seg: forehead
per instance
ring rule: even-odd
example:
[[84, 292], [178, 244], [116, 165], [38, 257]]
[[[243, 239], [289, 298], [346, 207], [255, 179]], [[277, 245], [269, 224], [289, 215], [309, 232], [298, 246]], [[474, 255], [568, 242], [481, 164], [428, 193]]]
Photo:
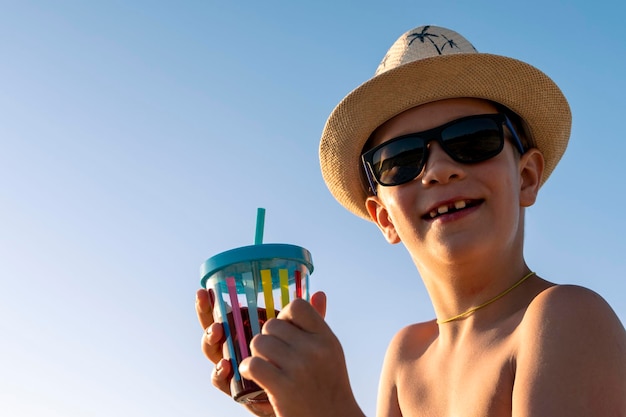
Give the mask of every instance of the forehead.
[[372, 147], [399, 136], [407, 134], [419, 132], [431, 129], [462, 117], [481, 114], [486, 114], [497, 113], [497, 110], [493, 103], [487, 100], [472, 98], [455, 98], [432, 102], [409, 109], [390, 119], [377, 128], [372, 135], [368, 146]]

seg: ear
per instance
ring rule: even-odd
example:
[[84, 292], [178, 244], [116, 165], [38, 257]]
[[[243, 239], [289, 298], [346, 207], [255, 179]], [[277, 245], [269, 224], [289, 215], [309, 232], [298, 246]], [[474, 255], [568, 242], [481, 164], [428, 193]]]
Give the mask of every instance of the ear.
[[544, 158], [542, 153], [536, 148], [530, 148], [520, 159], [520, 205], [523, 207], [527, 207], [531, 206], [535, 203], [539, 189], [541, 184], [541, 180], [544, 169]]
[[377, 196], [372, 196], [367, 198], [365, 205], [371, 219], [379, 228], [387, 241], [391, 244], [396, 244], [401, 241], [397, 233], [393, 223], [386, 208]]

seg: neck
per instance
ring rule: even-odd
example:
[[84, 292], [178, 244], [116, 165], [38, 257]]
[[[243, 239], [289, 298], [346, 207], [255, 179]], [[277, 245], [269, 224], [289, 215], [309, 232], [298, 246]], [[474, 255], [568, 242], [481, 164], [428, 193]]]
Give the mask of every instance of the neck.
[[535, 275], [535, 272], [529, 272], [512, 285], [505, 290], [495, 296], [480, 304], [465, 311], [454, 316], [450, 317], [446, 319], [438, 319], [437, 322], [439, 324], [443, 324], [448, 323], [459, 320], [463, 320], [473, 314], [477, 311], [482, 309], [497, 301], [505, 296], [523, 283], [532, 276]]
[[[427, 268], [423, 265], [418, 266], [421, 275], [433, 304], [437, 318], [441, 321], [460, 315], [486, 303], [506, 291], [531, 272], [521, 258], [516, 262], [488, 262], [470, 265], [440, 266]], [[461, 318], [484, 316], [488, 312], [495, 317], [501, 316], [513, 304], [494, 301], [485, 306], [480, 308], [480, 311], [465, 315]], [[503, 296], [508, 298], [516, 296], [515, 288]]]

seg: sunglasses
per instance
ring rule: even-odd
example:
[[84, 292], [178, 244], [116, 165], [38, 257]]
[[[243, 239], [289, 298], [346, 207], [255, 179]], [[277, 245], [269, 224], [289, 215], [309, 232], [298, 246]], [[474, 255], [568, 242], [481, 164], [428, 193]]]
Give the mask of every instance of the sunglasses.
[[525, 151], [520, 139], [507, 116], [503, 114], [485, 114], [461, 118], [432, 129], [423, 132], [407, 134], [387, 141], [362, 154], [362, 160], [372, 192], [376, 195], [376, 184], [383, 186], [394, 186], [406, 183], [414, 179], [420, 175], [428, 158], [428, 145], [432, 140], [436, 141], [447, 154], [455, 161], [467, 164], [482, 162], [499, 154], [503, 149], [505, 137], [503, 125], [506, 125], [512, 136], [512, 142], [522, 155]]

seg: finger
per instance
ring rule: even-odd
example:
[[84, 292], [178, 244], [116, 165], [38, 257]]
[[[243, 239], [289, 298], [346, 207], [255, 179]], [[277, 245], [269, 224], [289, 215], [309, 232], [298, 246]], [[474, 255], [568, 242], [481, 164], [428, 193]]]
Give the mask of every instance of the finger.
[[231, 396], [230, 387], [230, 380], [233, 374], [231, 361], [226, 359], [222, 359], [218, 361], [212, 373], [211, 379], [214, 386], [225, 393]]
[[[261, 336], [271, 336], [279, 339], [288, 345], [291, 340], [296, 340], [307, 334], [299, 328], [289, 321], [282, 319], [269, 319], [264, 325], [261, 330]], [[251, 340], [251, 347], [255, 341], [256, 337]]]
[[202, 339], [202, 351], [208, 359], [217, 364], [222, 358], [222, 347], [225, 337], [222, 323], [213, 323], [205, 329]]
[[[250, 348], [252, 356], [260, 358], [269, 362], [276, 368], [291, 376], [310, 373], [310, 367], [315, 363], [319, 364], [329, 361], [325, 353], [335, 346], [332, 333], [328, 327], [320, 329], [319, 333], [309, 332], [298, 327], [291, 322], [283, 319], [271, 319], [265, 323], [260, 335], [255, 336], [250, 343]], [[311, 314], [326, 325], [318, 314], [312, 309]]]
[[250, 348], [252, 355], [265, 359], [273, 363], [277, 368], [281, 368], [280, 363], [287, 363], [291, 360], [297, 360], [298, 358], [294, 356], [294, 346], [302, 343], [302, 337], [305, 333], [287, 321], [281, 320], [273, 319], [266, 322], [262, 330], [262, 334], [255, 336], [250, 343]]
[[240, 364], [238, 369], [241, 375], [245, 378], [255, 381], [258, 385], [269, 393], [270, 393], [277, 387], [284, 383], [285, 377], [283, 373], [273, 364], [258, 357], [252, 356], [244, 359]]
[[[316, 333], [320, 332], [325, 324], [323, 317], [319, 313], [311, 304], [301, 299], [296, 299], [288, 304], [279, 314], [278, 318], [290, 322], [297, 327], [310, 333]], [[323, 296], [318, 296], [319, 300], [315, 300], [318, 308], [322, 309], [325, 303], [321, 302]]]
[[313, 294], [310, 301], [312, 305], [322, 318], [325, 318], [326, 313], [327, 301], [327, 297], [325, 293], [320, 291]]
[[213, 309], [212, 302], [209, 290], [203, 289], [199, 289], [196, 293], [196, 304], [195, 302], [197, 316], [200, 323], [202, 329], [205, 329], [213, 323]]

